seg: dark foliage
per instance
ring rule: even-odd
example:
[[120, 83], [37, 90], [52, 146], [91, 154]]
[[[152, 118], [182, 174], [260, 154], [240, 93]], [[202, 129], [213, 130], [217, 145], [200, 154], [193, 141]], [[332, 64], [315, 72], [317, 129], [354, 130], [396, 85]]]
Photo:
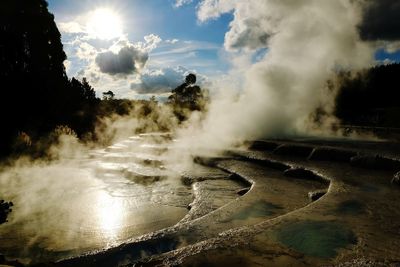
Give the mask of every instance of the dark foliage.
[[4, 200], [0, 200], [0, 224], [7, 222], [7, 218], [8, 214], [12, 211], [13, 203], [11, 202], [5, 202]]
[[400, 64], [393, 64], [389, 65], [383, 65], [374, 67], [352, 76], [348, 73], [340, 73], [341, 86], [336, 99], [336, 108], [335, 115], [345, 124], [367, 126], [400, 127], [400, 88], [398, 80], [400, 76]]
[[18, 133], [26, 133], [31, 137], [36, 138], [54, 129], [56, 125], [68, 125], [81, 135], [93, 128], [95, 119], [93, 111], [96, 107], [99, 101], [95, 96], [95, 92], [85, 79], [81, 82], [72, 77], [70, 81], [66, 75], [63, 63], [66, 58], [61, 41], [61, 36], [54, 21], [54, 16], [47, 10], [47, 2], [43, 0], [1, 0], [0, 5], [0, 70], [1, 90], [0, 109], [3, 127], [0, 133], [0, 154], [5, 155], [11, 152], [13, 142]]
[[106, 92], [103, 92], [103, 99], [105, 100], [109, 100], [114, 99], [115, 94], [110, 90]]

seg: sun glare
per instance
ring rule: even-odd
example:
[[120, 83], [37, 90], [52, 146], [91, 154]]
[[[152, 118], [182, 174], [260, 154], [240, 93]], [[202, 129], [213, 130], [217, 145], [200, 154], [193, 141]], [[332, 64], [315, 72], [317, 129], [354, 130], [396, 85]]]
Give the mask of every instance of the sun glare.
[[99, 227], [101, 228], [105, 237], [111, 239], [109, 240], [115, 239], [118, 235], [120, 228], [123, 223], [122, 218], [123, 220], [123, 209], [122, 204], [117, 200], [119, 199], [114, 199], [104, 192], [99, 194], [99, 197], [97, 201], [98, 207], [97, 214]]
[[89, 34], [96, 38], [108, 40], [119, 37], [123, 34], [122, 22], [119, 16], [115, 12], [110, 9], [106, 8], [100, 8], [90, 13], [86, 27]]

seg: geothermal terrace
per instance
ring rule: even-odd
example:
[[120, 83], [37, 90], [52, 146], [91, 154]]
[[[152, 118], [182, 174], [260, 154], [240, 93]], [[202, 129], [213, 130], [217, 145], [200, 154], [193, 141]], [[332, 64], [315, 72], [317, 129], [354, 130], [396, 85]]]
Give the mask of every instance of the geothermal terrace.
[[[400, 230], [400, 182], [395, 174], [400, 170], [400, 144], [386, 141], [360, 141], [341, 139], [260, 140], [248, 143], [243, 147], [221, 152], [214, 157], [194, 156], [190, 169], [167, 163], [169, 150], [174, 140], [170, 135], [157, 134], [135, 136], [102, 150], [91, 151], [87, 157], [67, 166], [73, 175], [89, 177], [84, 192], [76, 191], [74, 196], [64, 196], [68, 223], [46, 220], [41, 221], [43, 233], [34, 236], [28, 226], [34, 223], [18, 212], [19, 193], [9, 194], [8, 199], [14, 201], [14, 210], [9, 217], [9, 223], [0, 226], [0, 250], [9, 260], [16, 259], [26, 264], [53, 266], [278, 266], [383, 266], [399, 264]], [[104, 200], [100, 206], [91, 206], [94, 198]], [[41, 217], [49, 216], [48, 211], [36, 209]], [[53, 169], [65, 168], [64, 166], [46, 167], [51, 175]], [[49, 205], [51, 212], [61, 208]]]

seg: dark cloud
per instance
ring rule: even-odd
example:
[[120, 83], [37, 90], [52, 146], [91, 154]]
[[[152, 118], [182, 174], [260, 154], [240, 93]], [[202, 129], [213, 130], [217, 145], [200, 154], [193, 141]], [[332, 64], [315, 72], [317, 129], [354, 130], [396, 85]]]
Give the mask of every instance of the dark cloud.
[[125, 75], [131, 74], [136, 72], [143, 67], [146, 63], [148, 59], [148, 53], [140, 50], [132, 46], [128, 46], [123, 48], [116, 54], [110, 51], [98, 54], [95, 61], [101, 72], [106, 73], [112, 75], [116, 75], [120, 74]]
[[400, 40], [400, 0], [367, 0], [362, 22], [359, 27], [360, 35], [363, 40], [368, 40], [372, 41], [377, 40], [386, 40], [391, 41]]
[[169, 92], [176, 87], [184, 82], [185, 76], [188, 72], [187, 68], [181, 67], [175, 68], [166, 68], [159, 70], [154, 70], [144, 74], [142, 74], [140, 83], [136, 84], [131, 84], [131, 89], [135, 91], [139, 94], [159, 94]]

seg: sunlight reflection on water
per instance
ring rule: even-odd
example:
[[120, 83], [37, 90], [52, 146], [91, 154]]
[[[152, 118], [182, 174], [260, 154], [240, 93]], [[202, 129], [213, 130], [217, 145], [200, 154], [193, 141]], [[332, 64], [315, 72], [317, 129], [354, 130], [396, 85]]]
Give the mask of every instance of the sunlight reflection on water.
[[191, 201], [190, 189], [179, 187], [180, 181], [177, 177], [169, 177], [170, 171], [161, 168], [161, 155], [138, 145], [127, 145], [134, 142], [139, 143], [147, 142], [133, 136], [128, 142], [122, 142], [104, 149], [89, 151], [90, 160], [72, 160], [48, 164], [20, 166], [0, 174], [0, 196], [15, 203], [15, 209], [11, 214], [8, 223], [0, 226], [0, 253], [20, 259], [32, 259], [44, 261], [73, 256], [116, 245], [134, 237], [173, 225], [186, 215], [187, 211], [186, 207]]
[[99, 227], [104, 236], [111, 241], [115, 241], [117, 236], [118, 236], [120, 231], [123, 224], [124, 216], [124, 208], [120, 200], [116, 198], [111, 197], [108, 193], [104, 192], [100, 192], [96, 201], [97, 204], [96, 209], [97, 219]]

